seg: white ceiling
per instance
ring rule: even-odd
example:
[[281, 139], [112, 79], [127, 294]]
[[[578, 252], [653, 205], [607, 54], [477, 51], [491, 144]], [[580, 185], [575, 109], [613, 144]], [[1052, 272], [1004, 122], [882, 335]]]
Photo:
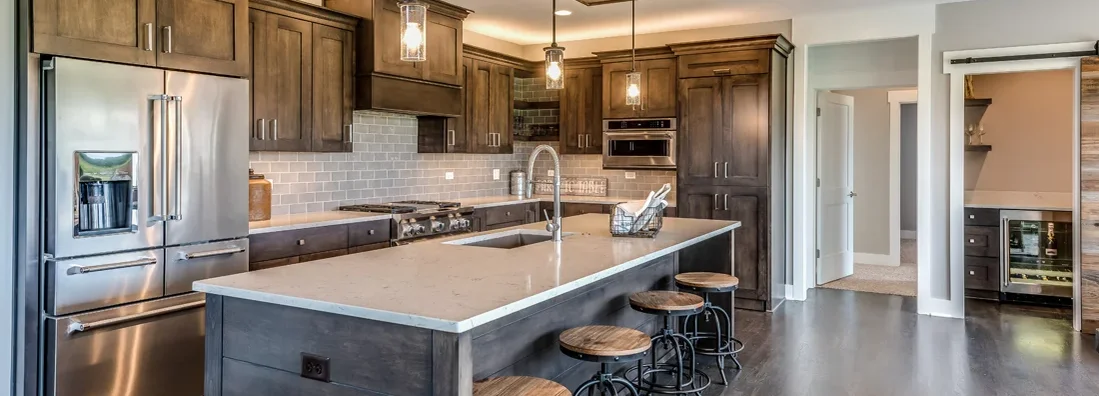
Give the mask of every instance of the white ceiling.
[[[796, 15], [867, 6], [907, 3], [941, 3], [945, 0], [637, 0], [637, 34], [694, 29], [790, 19]], [[551, 37], [551, 20], [552, 0], [447, 0], [451, 3], [474, 11], [465, 22], [465, 29], [521, 45], [548, 43]], [[586, 39], [630, 35], [630, 3], [626, 2], [589, 7], [572, 0], [557, 0], [558, 9], [572, 10], [573, 15], [558, 17], [558, 41], [562, 42]]]

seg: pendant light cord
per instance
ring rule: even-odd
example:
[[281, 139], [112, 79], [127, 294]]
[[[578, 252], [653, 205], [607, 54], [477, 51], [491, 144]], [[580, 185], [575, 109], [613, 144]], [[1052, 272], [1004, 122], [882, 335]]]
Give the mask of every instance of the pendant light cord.
[[557, 10], [556, 5], [556, 0], [553, 0], [552, 3], [553, 10], [552, 11], [552, 40], [551, 47], [557, 47], [556, 36], [556, 14]]
[[636, 71], [636, 0], [632, 0], [631, 3], [631, 63], [631, 71]]

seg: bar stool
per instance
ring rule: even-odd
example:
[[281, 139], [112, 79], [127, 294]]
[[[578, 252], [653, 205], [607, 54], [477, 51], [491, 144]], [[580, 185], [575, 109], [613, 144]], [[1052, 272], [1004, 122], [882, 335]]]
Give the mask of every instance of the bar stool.
[[[689, 337], [675, 331], [672, 318], [691, 316], [702, 312], [704, 305], [703, 298], [693, 294], [671, 291], [646, 291], [630, 295], [630, 304], [633, 309], [645, 313], [662, 316], [664, 324], [659, 333], [650, 338], [652, 345], [662, 344], [665, 351], [672, 350], [674, 363], [658, 363], [656, 349], [650, 354], [651, 362], [626, 371], [626, 378], [630, 377], [629, 373], [635, 370], [639, 373], [636, 382], [639, 388], [649, 393], [666, 394], [699, 394], [710, 385], [710, 378], [696, 367], [695, 349]], [[671, 381], [659, 381], [660, 374], [664, 374]]]
[[517, 376], [508, 376], [487, 379], [473, 384], [473, 396], [572, 396], [572, 393], [565, 387], [553, 381], [535, 377]]
[[614, 395], [618, 395], [618, 385], [632, 396], [640, 396], [637, 388], [623, 377], [614, 375], [609, 366], [610, 363], [627, 362], [641, 361], [651, 348], [651, 343], [648, 336], [637, 330], [622, 327], [597, 325], [572, 328], [561, 333], [559, 337], [560, 350], [568, 356], [581, 360], [600, 363], [600, 371], [591, 379], [582, 384], [573, 394], [579, 395], [584, 391], [598, 391], [601, 396], [605, 390]]
[[[736, 290], [739, 284], [739, 279], [727, 274], [704, 272], [692, 272], [675, 275], [675, 280], [678, 288], [703, 294], [704, 304], [701, 313], [684, 318], [684, 334], [693, 341], [697, 354], [716, 357], [723, 385], [729, 385], [725, 372], [725, 361], [727, 357], [733, 360], [736, 369], [741, 370], [742, 366], [738, 359], [738, 353], [744, 349], [744, 343], [732, 336], [732, 319], [728, 312], [718, 306], [713, 305], [710, 300], [710, 293], [731, 293]], [[703, 316], [705, 321], [709, 322], [711, 315], [715, 320], [715, 332], [703, 332], [699, 330], [698, 323], [699, 316]], [[726, 331], [722, 331], [722, 317], [724, 319]]]

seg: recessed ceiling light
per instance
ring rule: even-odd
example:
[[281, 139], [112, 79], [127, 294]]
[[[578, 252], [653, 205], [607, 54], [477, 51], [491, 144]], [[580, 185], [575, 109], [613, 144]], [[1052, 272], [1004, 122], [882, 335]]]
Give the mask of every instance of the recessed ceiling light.
[[568, 16], [572, 14], [572, 12], [568, 10], [557, 10], [559, 11], [555, 11], [555, 14], [559, 16]]

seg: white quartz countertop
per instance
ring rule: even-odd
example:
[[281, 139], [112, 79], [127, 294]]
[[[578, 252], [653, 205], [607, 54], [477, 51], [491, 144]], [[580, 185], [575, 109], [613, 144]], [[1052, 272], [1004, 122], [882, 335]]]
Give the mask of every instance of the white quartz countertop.
[[974, 191], [967, 191], [965, 195], [965, 207], [972, 208], [981, 208], [1017, 210], [1073, 211], [1073, 205], [1071, 193], [1029, 192]]
[[270, 220], [249, 222], [249, 234], [253, 235], [258, 234], [326, 226], [387, 219], [392, 219], [392, 215], [388, 214], [368, 213], [337, 211], [320, 212], [272, 216]]
[[561, 243], [543, 242], [512, 249], [500, 249], [449, 244], [445, 242], [482, 237], [486, 235], [534, 230], [544, 233], [545, 222], [512, 228], [431, 241], [194, 282], [194, 290], [219, 295], [449, 332], [460, 333], [703, 241], [727, 233], [740, 226], [741, 222], [675, 218], [666, 218], [656, 238], [614, 238], [609, 235], [607, 214], [589, 214], [562, 219], [566, 235]]

